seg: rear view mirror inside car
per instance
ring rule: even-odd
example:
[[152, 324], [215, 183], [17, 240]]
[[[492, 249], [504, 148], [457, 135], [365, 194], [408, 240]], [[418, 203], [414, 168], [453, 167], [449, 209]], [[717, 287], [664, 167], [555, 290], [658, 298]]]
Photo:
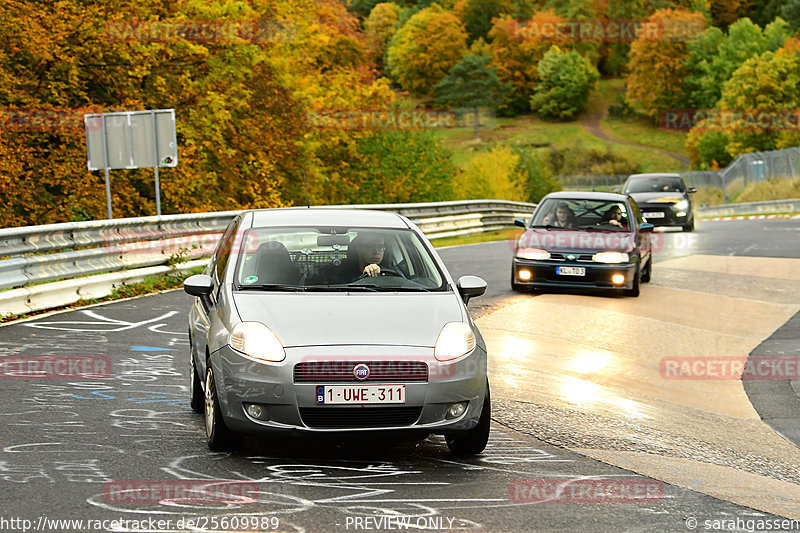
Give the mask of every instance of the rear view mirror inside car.
[[350, 236], [346, 234], [341, 235], [335, 234], [329, 235], [321, 235], [317, 237], [317, 245], [320, 246], [348, 245], [349, 245], [350, 241]]

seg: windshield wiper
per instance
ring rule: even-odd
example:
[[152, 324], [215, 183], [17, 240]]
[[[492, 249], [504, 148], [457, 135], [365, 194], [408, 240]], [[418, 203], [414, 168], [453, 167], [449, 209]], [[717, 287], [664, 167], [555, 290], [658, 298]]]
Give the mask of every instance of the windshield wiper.
[[369, 284], [367, 285], [358, 285], [361, 287], [366, 287], [382, 292], [432, 292], [432, 290], [424, 287], [404, 287], [388, 286]]
[[243, 291], [248, 290], [270, 290], [292, 292], [305, 291], [307, 287], [293, 285], [279, 284], [241, 284], [237, 286], [237, 290]]
[[366, 285], [312, 285], [305, 287], [306, 290], [311, 291], [322, 291], [337, 292], [352, 291], [375, 292], [374, 286]]

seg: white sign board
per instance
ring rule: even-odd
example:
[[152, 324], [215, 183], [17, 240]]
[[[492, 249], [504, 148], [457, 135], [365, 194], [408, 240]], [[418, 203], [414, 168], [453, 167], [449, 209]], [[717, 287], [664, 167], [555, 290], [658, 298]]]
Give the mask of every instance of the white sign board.
[[177, 167], [178, 159], [174, 109], [95, 114], [85, 115], [88, 170], [155, 168], [154, 151], [157, 151], [159, 167]]

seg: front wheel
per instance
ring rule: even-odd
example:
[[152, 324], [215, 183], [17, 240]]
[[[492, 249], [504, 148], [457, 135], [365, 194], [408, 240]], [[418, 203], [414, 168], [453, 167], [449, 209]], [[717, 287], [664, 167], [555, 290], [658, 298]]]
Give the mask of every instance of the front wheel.
[[451, 452], [458, 454], [465, 454], [474, 455], [482, 452], [485, 448], [488, 442], [490, 432], [491, 418], [491, 405], [489, 385], [487, 379], [486, 388], [486, 393], [479, 421], [475, 428], [453, 435], [448, 435], [445, 437], [447, 445]]
[[694, 231], [695, 227], [694, 218], [692, 218], [690, 222], [684, 226], [683, 225], [682, 231], [685, 232], [690, 232]]
[[205, 386], [205, 424], [207, 443], [210, 450], [215, 451], [228, 451], [233, 447], [234, 435], [225, 424], [222, 417], [216, 390], [215, 380], [210, 362], [207, 367]]

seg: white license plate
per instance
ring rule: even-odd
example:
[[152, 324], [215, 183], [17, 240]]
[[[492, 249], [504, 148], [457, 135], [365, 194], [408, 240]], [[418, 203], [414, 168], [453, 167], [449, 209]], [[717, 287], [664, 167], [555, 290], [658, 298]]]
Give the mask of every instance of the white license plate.
[[402, 404], [406, 402], [406, 385], [377, 385], [323, 386], [316, 386], [316, 405], [340, 404]]
[[645, 212], [644, 214], [645, 218], [664, 218], [665, 214], [662, 212]]
[[565, 267], [557, 267], [556, 272], [559, 275], [582, 276], [585, 276], [585, 267]]

